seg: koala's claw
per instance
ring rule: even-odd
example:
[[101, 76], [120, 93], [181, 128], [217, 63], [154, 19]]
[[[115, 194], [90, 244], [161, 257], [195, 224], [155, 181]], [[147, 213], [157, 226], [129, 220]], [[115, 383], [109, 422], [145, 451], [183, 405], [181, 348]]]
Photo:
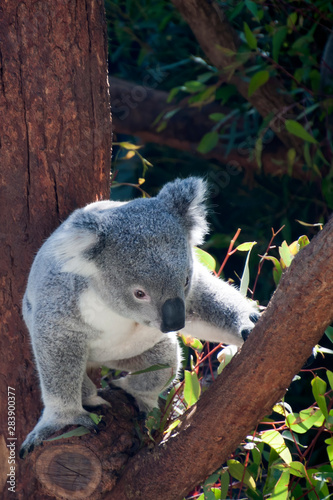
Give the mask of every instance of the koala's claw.
[[19, 455], [20, 459], [25, 459], [34, 449], [34, 444], [29, 445], [31, 446], [25, 447], [24, 448], [23, 444], [20, 450]]
[[253, 323], [257, 323], [258, 319], [259, 321], [260, 315], [261, 314], [254, 312], [250, 314], [249, 318]]

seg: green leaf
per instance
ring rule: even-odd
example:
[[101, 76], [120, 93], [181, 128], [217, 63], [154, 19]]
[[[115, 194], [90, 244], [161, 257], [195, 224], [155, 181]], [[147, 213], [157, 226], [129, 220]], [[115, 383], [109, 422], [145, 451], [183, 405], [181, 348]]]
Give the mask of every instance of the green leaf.
[[306, 473], [304, 465], [301, 462], [297, 461], [293, 461], [289, 466], [290, 473], [298, 477], [306, 477]]
[[122, 141], [124, 142], [119, 142], [118, 145], [127, 150], [137, 150], [143, 147], [140, 145], [136, 145], [126, 141]]
[[294, 120], [286, 120], [285, 123], [287, 131], [292, 134], [306, 141], [316, 144], [318, 144], [317, 140], [305, 130], [305, 129], [301, 124]]
[[294, 432], [301, 434], [305, 433], [315, 425], [319, 422], [321, 426], [323, 421], [324, 417], [321, 410], [316, 410], [312, 408], [307, 409], [303, 410], [299, 413], [293, 413], [287, 416], [286, 421], [286, 425]]
[[74, 437], [78, 437], [90, 433], [90, 430], [83, 426], [80, 426], [70, 431], [53, 438], [47, 439], [47, 441], [53, 441], [66, 438]]
[[279, 479], [274, 488], [271, 497], [270, 495], [270, 499], [279, 500], [287, 500], [288, 498], [289, 493], [288, 488], [290, 477], [290, 471], [288, 470], [284, 470], [286, 471], [283, 471]]
[[244, 34], [249, 47], [254, 50], [258, 49], [257, 48], [257, 41], [251, 30], [246, 22], [245, 21], [243, 25], [244, 27]]
[[255, 241], [251, 242], [246, 242], [241, 244], [237, 246], [237, 250], [246, 252], [250, 251], [257, 242]]
[[300, 236], [297, 241], [298, 241], [299, 249], [300, 250], [306, 246], [310, 243], [309, 238], [305, 235], [301, 236]]
[[185, 369], [184, 374], [185, 378], [184, 389], [184, 398], [188, 406], [189, 407], [196, 403], [200, 396], [201, 390], [199, 381], [197, 375], [195, 371], [191, 372]]
[[333, 372], [332, 372], [329, 370], [327, 370], [326, 374], [331, 388], [333, 391]]
[[220, 479], [221, 481], [221, 498], [223, 499], [227, 498], [227, 495], [229, 487], [230, 477], [228, 472], [227, 469], [223, 469], [221, 473]]
[[221, 120], [225, 117], [225, 114], [221, 113], [213, 113], [209, 115], [209, 118], [214, 121], [218, 121], [217, 122]]
[[292, 461], [291, 453], [286, 445], [284, 440], [282, 436], [278, 431], [274, 430], [270, 430], [262, 433], [261, 438], [263, 442], [267, 444], [283, 459], [285, 463], [290, 464]]
[[328, 412], [326, 400], [324, 395], [326, 391], [327, 387], [327, 386], [326, 382], [316, 375], [312, 380], [311, 382], [312, 388], [312, 392], [317, 403], [322, 412], [326, 419], [328, 416]]
[[[170, 103], [177, 94], [181, 89], [180, 87], [175, 87], [171, 89], [167, 98], [167, 103]], [[161, 112], [164, 113], [164, 112], [165, 111]]]
[[332, 343], [333, 343], [333, 327], [329, 326], [325, 331], [326, 336], [327, 336]]
[[255, 158], [260, 170], [262, 167], [262, 162], [261, 158], [263, 149], [263, 141], [262, 137], [258, 137], [258, 138], [255, 143]]
[[219, 138], [219, 134], [215, 131], [211, 131], [211, 132], [206, 133], [202, 138], [196, 150], [202, 154], [205, 154], [213, 149], [214, 149], [218, 142]]
[[285, 266], [285, 267], [289, 267], [293, 258], [293, 256], [285, 240], [279, 248], [279, 252], [281, 259], [282, 259]]
[[327, 445], [327, 454], [331, 465], [333, 468], [333, 445], [329, 445], [328, 447]]
[[259, 18], [258, 17], [258, 11], [257, 4], [254, 2], [250, 0], [245, 0], [245, 4], [248, 9], [258, 21]]
[[255, 73], [251, 79], [249, 84], [248, 95], [250, 97], [252, 96], [254, 92], [267, 82], [269, 79], [269, 72], [266, 70], [262, 70], [256, 73]]
[[229, 345], [221, 350], [218, 354], [217, 357], [220, 364], [217, 371], [219, 375], [225, 367], [229, 364], [232, 359], [236, 354], [238, 350], [238, 347], [234, 345]]
[[213, 256], [212, 256], [207, 252], [195, 246], [194, 251], [196, 256], [199, 262], [205, 266], [205, 267], [211, 271], [215, 271], [216, 267], [216, 262]]
[[272, 38], [272, 54], [273, 58], [277, 63], [278, 61], [279, 55], [281, 47], [286, 37], [287, 33], [287, 27], [283, 26], [276, 30]]
[[227, 463], [229, 470], [230, 475], [232, 476], [240, 482], [243, 478], [243, 483], [247, 486], [254, 490], [256, 489], [256, 484], [254, 479], [250, 474], [239, 461], [232, 459], [227, 461]]
[[[251, 245], [247, 255], [243, 273], [242, 276], [239, 290], [241, 294], [245, 297], [246, 297], [249, 284], [250, 277], [249, 264], [249, 260], [252, 247], [257, 243], [253, 242], [249, 244]], [[245, 244], [242, 245], [246, 245], [246, 242]]]
[[288, 16], [287, 23], [287, 27], [291, 30], [293, 30], [295, 27], [297, 20], [297, 12], [293, 12]]
[[195, 80], [191, 81], [186, 81], [181, 89], [190, 93], [194, 93], [205, 90], [206, 89], [206, 85], [199, 81]]

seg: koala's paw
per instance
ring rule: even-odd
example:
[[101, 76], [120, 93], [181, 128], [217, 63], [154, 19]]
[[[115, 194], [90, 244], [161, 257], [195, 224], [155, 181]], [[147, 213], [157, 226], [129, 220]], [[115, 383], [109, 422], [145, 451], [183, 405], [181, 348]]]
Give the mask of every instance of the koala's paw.
[[249, 316], [247, 321], [245, 325], [243, 325], [242, 324], [241, 335], [244, 341], [246, 341], [255, 325], [255, 323], [259, 320], [260, 316], [260, 312], [252, 311]]
[[43, 441], [47, 439], [61, 429], [68, 425], [81, 425], [96, 433], [99, 433], [99, 428], [90, 417], [88, 412], [83, 412], [73, 416], [64, 416], [57, 420], [53, 418], [52, 420], [46, 419], [43, 414], [41, 419], [34, 428], [32, 432], [30, 432], [20, 448], [19, 457], [23, 459], [36, 448], [35, 447], [42, 445]]

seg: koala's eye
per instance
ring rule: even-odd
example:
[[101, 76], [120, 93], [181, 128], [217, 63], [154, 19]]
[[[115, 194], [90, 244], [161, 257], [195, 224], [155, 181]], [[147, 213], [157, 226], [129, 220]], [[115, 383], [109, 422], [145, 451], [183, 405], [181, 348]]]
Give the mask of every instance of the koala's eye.
[[146, 295], [144, 291], [139, 289], [134, 291], [134, 296], [138, 299], [142, 299], [146, 297]]
[[184, 286], [187, 287], [189, 283], [189, 277], [186, 277], [185, 284]]

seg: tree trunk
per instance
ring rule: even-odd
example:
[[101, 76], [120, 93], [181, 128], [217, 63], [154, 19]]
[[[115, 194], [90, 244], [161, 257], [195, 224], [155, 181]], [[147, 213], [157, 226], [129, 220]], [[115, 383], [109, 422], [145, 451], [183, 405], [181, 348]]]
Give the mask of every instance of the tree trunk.
[[[0, 307], [1, 323], [0, 346], [1, 357], [0, 374], [1, 425], [0, 434], [0, 490], [3, 498], [44, 498], [38, 482], [33, 479], [29, 464], [18, 459], [18, 448], [26, 434], [34, 427], [41, 411], [40, 394], [36, 372], [32, 359], [28, 334], [21, 317], [21, 303], [28, 274], [34, 255], [43, 241], [73, 209], [109, 195], [109, 180], [111, 144], [110, 111], [107, 77], [107, 41], [103, 2], [99, 0], [57, 1], [10, 0], [1, 3], [0, 12], [0, 262]], [[14, 480], [16, 494], [9, 491], [9, 472]], [[15, 401], [15, 425], [12, 411], [8, 420], [8, 408], [14, 408]], [[8, 457], [14, 457], [14, 463], [10, 464]]]

